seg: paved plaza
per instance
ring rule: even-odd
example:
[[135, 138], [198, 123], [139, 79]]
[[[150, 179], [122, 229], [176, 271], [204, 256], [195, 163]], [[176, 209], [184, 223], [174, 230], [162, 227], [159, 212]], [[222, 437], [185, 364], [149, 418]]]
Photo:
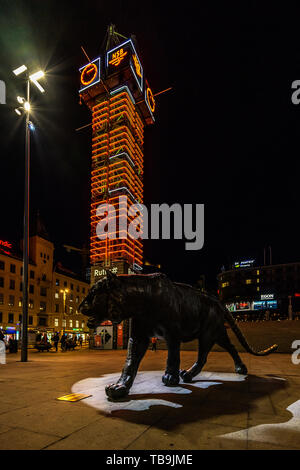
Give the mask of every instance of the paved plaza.
[[[167, 351], [148, 352], [142, 362], [136, 381], [128, 398], [118, 403], [109, 402], [104, 393], [105, 384], [113, 382], [121, 370], [126, 356], [126, 351], [92, 351], [85, 349], [65, 353], [57, 352], [40, 353], [30, 350], [28, 363], [21, 363], [19, 354], [7, 354], [7, 365], [0, 365], [0, 449], [45, 449], [54, 450], [68, 449], [145, 450], [234, 449], [300, 449], [300, 365], [294, 365], [289, 354], [274, 354], [267, 357], [255, 357], [245, 353], [240, 354], [248, 368], [249, 376], [239, 376], [234, 373], [232, 360], [226, 352], [212, 352], [202, 373], [190, 384], [181, 383], [178, 387], [168, 388], [162, 385], [161, 376], [165, 363]], [[57, 401], [57, 398], [75, 392], [90, 394], [89, 398], [76, 402]], [[189, 367], [195, 358], [195, 351], [181, 351], [181, 368]]]

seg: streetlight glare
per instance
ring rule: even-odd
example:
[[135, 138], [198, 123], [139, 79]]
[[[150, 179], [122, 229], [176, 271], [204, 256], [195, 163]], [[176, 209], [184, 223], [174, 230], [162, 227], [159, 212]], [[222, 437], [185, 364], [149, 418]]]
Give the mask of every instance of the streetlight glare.
[[12, 72], [17, 76], [27, 70], [27, 67], [24, 65], [23, 65], [19, 67]]
[[20, 117], [21, 113], [19, 109], [17, 108], [16, 107], [15, 111]]
[[41, 70], [31, 75], [29, 76], [31, 77], [29, 77], [31, 81], [35, 81], [40, 79], [41, 78], [45, 76], [43, 75], [45, 75], [43, 71], [41, 71]]
[[18, 96], [17, 97], [17, 101], [21, 104], [23, 104], [25, 102], [25, 98]]
[[28, 112], [30, 109], [30, 104], [27, 100], [24, 104], [24, 109]]
[[37, 72], [29, 76], [29, 78], [36, 86], [40, 91], [42, 93], [46, 92], [45, 91], [43, 87], [42, 87], [38, 81], [41, 78], [45, 76], [44, 72], [40, 70], [40, 71]]

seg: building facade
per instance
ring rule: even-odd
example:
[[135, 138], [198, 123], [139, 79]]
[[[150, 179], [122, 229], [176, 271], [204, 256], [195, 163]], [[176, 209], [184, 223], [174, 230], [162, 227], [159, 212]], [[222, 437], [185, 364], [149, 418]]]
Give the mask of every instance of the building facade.
[[239, 317], [243, 316], [249, 319], [255, 314], [263, 318], [271, 316], [275, 318], [286, 318], [297, 317], [300, 313], [300, 262], [274, 265], [255, 266], [254, 260], [237, 262], [233, 265], [232, 269], [219, 273], [217, 277], [219, 294], [220, 299], [235, 316]]
[[[86, 324], [87, 318], [78, 313], [78, 306], [86, 294], [89, 288], [89, 284], [61, 266], [54, 266], [54, 246], [52, 242], [40, 235], [30, 236], [30, 253], [28, 299], [28, 322], [29, 342], [34, 342], [36, 332], [46, 332], [50, 335], [56, 331], [62, 333], [82, 335], [85, 339], [89, 332]], [[0, 329], [7, 335], [14, 335], [18, 340], [20, 336], [22, 317], [22, 287], [23, 263], [21, 251], [8, 242], [0, 240]]]

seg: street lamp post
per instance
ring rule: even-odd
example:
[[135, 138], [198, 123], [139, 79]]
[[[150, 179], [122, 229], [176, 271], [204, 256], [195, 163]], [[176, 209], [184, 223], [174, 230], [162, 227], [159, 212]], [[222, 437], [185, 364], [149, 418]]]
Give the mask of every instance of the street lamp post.
[[[27, 74], [26, 81], [26, 100], [21, 97], [16, 98], [23, 106], [16, 109], [17, 114], [21, 115], [20, 108], [25, 112], [25, 174], [24, 203], [24, 229], [23, 252], [23, 297], [22, 320], [22, 325], [21, 336], [22, 340], [21, 353], [21, 362], [27, 362], [28, 352], [28, 276], [29, 254], [29, 206], [30, 184], [30, 127], [31, 123], [30, 118], [30, 82], [33, 82], [43, 94], [44, 90], [38, 81], [38, 80], [44, 76], [43, 71], [39, 71], [34, 74], [30, 75]], [[23, 65], [12, 72], [17, 76], [28, 70], [27, 67]]]

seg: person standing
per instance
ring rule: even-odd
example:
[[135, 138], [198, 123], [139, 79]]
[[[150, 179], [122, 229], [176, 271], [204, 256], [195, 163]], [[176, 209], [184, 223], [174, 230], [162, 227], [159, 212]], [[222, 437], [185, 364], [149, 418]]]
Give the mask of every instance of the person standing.
[[63, 334], [60, 341], [61, 345], [61, 350], [64, 351], [66, 350], [66, 336], [67, 335]]
[[156, 337], [152, 337], [152, 351], [155, 351], [156, 352], [157, 339]]
[[58, 351], [59, 336], [58, 332], [56, 332], [53, 339], [54, 344], [56, 351], [57, 353]]

